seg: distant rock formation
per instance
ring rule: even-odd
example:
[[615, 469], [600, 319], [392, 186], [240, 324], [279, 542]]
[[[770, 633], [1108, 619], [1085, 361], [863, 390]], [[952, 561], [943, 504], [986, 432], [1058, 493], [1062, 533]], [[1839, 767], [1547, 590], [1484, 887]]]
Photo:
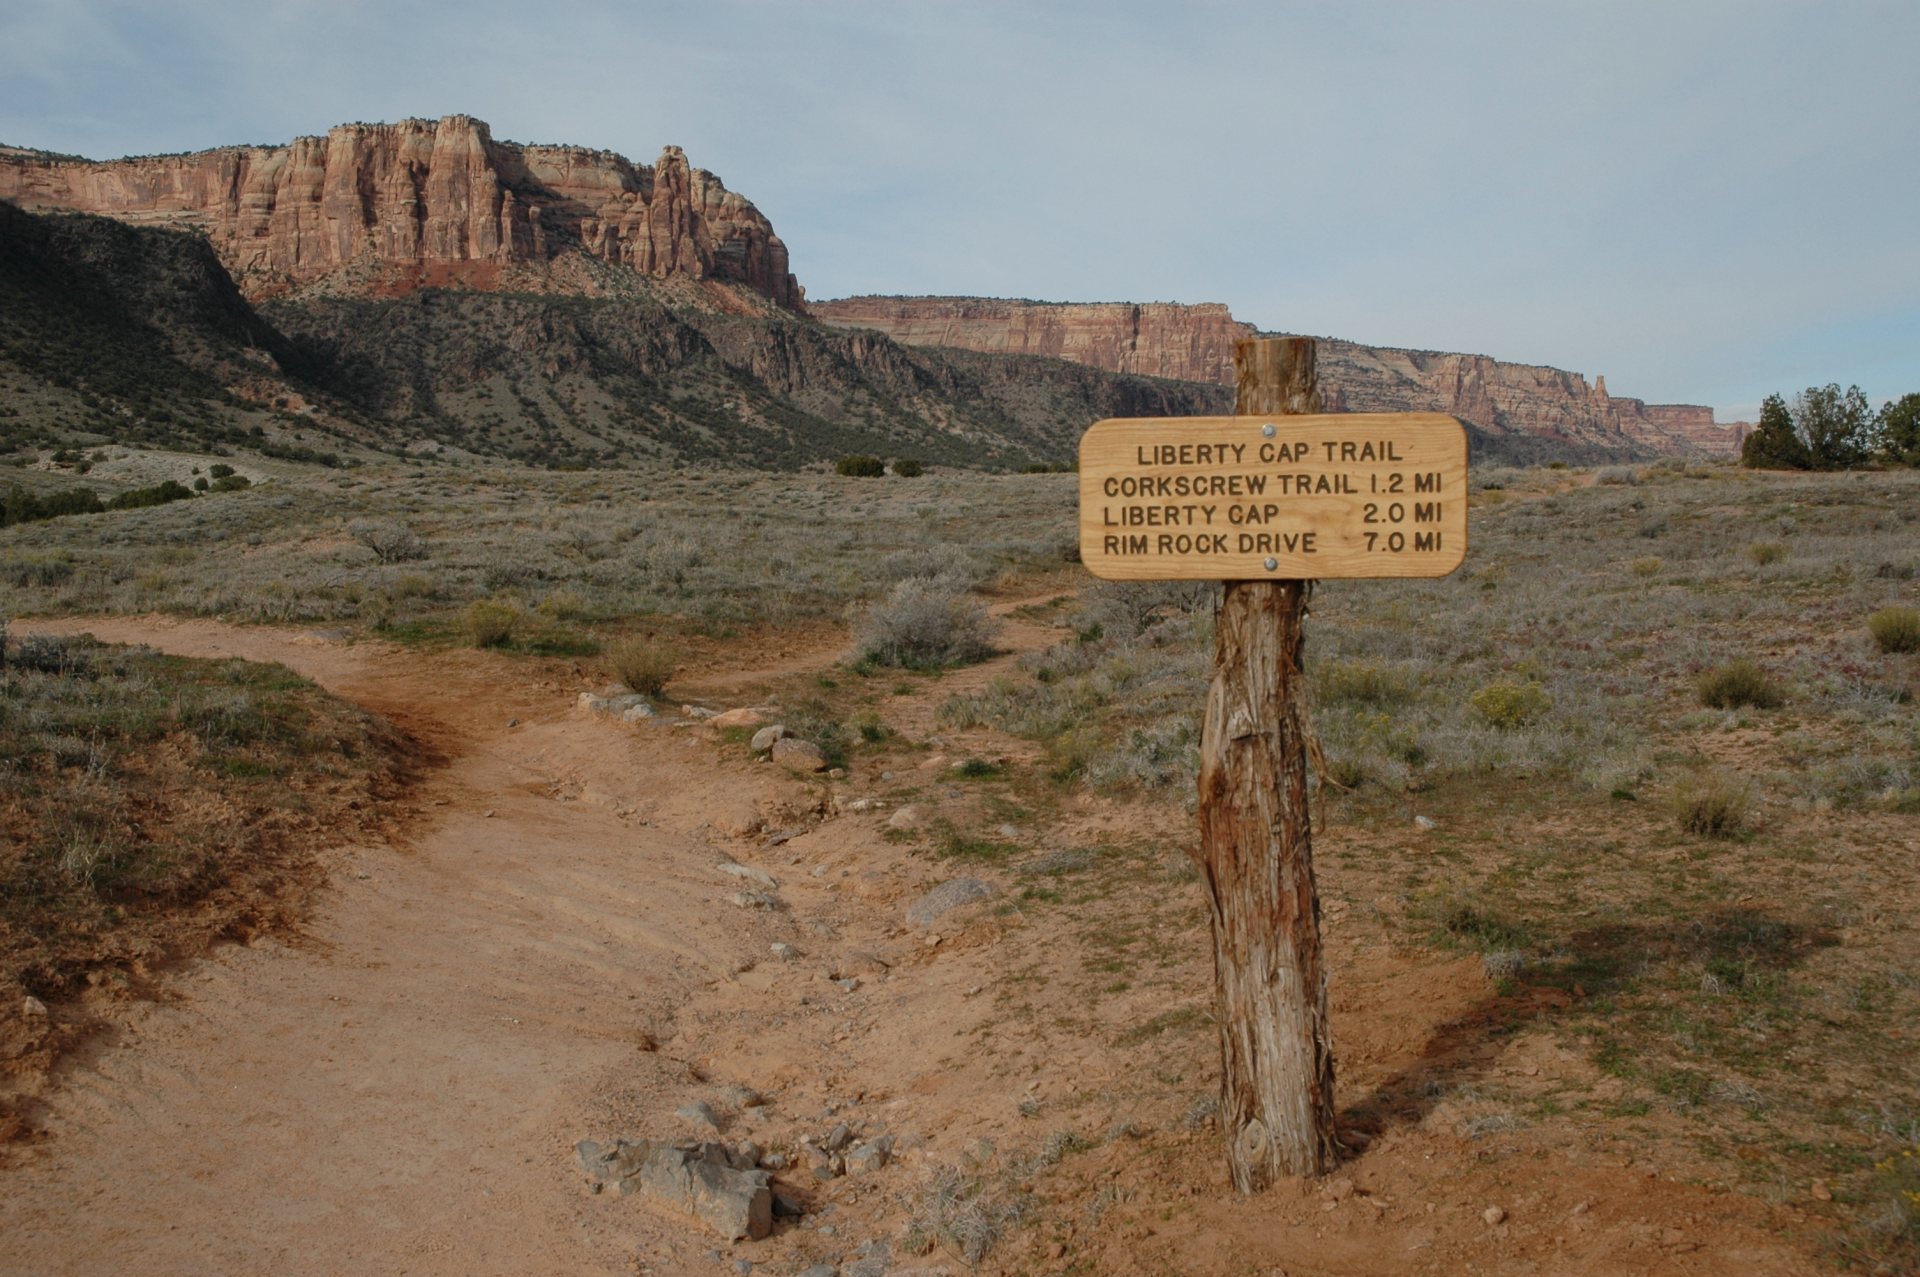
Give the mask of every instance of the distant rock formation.
[[514, 275], [580, 256], [654, 276], [738, 284], [788, 309], [803, 310], [803, 291], [789, 271], [787, 248], [755, 207], [669, 145], [651, 168], [610, 152], [494, 141], [486, 123], [463, 115], [386, 124], [348, 124], [277, 147], [227, 147], [190, 154], [98, 162], [0, 147], [0, 197], [32, 210], [75, 210], [202, 232], [247, 296], [259, 299], [328, 282], [331, 292], [393, 293], [425, 285], [530, 286]]
[[[1583, 375], [1550, 367], [1502, 362], [1486, 356], [1374, 347], [1336, 339], [1319, 340], [1321, 390], [1329, 411], [1439, 411], [1457, 416], [1494, 435], [1526, 435], [1585, 448], [1626, 453], [1736, 453], [1748, 427], [1715, 425], [1711, 407], [1655, 404], [1608, 394], [1603, 377], [1590, 385]], [[1124, 303], [1064, 304], [962, 297], [865, 297], [811, 303], [810, 314], [831, 326], [878, 330], [905, 344], [1056, 357], [1114, 371], [1230, 385], [1233, 381], [1233, 343], [1257, 333], [1219, 304]]]
[[868, 296], [831, 301], [810, 307], [815, 317], [833, 326], [876, 329], [907, 345], [952, 347], [991, 353], [1059, 357], [1110, 371], [1231, 385], [1234, 379], [1234, 342], [1254, 334], [1253, 326], [1236, 321], [1223, 304], [1114, 303], [1066, 304], [964, 297], [902, 298]]

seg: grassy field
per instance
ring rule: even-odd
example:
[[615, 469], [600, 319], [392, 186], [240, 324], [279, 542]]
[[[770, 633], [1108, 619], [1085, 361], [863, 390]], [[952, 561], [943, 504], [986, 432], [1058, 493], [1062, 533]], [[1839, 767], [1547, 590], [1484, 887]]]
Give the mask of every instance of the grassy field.
[[[1362, 935], [1399, 953], [1478, 960], [1495, 993], [1470, 1030], [1497, 1043], [1550, 1038], [1582, 1063], [1550, 1084], [1412, 1074], [1381, 1084], [1344, 1116], [1359, 1131], [1449, 1103], [1468, 1138], [1659, 1150], [1703, 1179], [1832, 1211], [1835, 1262], [1895, 1270], [1920, 1260], [1920, 1077], [1911, 1066], [1920, 1011], [1920, 710], [1920, 653], [1903, 648], [1901, 610], [1920, 606], [1920, 474], [1771, 475], [1711, 464], [1645, 466], [1476, 472], [1467, 566], [1442, 582], [1324, 582], [1308, 625], [1308, 674], [1326, 770], [1318, 785], [1323, 892]], [[511, 611], [507, 648], [589, 655], [636, 632], [713, 641], [829, 620], [870, 632], [903, 581], [1071, 582], [1031, 614], [1069, 624], [1070, 641], [1024, 657], [1006, 678], [947, 700], [948, 723], [989, 725], [1029, 741], [1038, 765], [978, 761], [967, 813], [911, 836], [923, 853], [1015, 876], [1020, 909], [1091, 956], [1068, 974], [1035, 966], [1034, 981], [1071, 980], [1089, 1005], [1125, 996], [1143, 1011], [1117, 1044], [1141, 1052], [1140, 1083], [1200, 1112], [1213, 1031], [1165, 937], [1205, 925], [1190, 873], [1162, 842], [1071, 840], [1062, 831], [1089, 796], [1182, 829], [1193, 798], [1214, 586], [1110, 586], [1073, 578], [1073, 476], [928, 475], [920, 479], [367, 467], [348, 473], [269, 469], [249, 489], [167, 506], [45, 521], [0, 532], [0, 614], [171, 611], [247, 621], [322, 624], [426, 643], [466, 642], [475, 605]], [[899, 689], [937, 676], [853, 660], [804, 689], [808, 731], [842, 758], [903, 746], [887, 707]], [[1007, 1007], [1009, 1039], [1037, 1031], [1023, 1016], [1019, 997]], [[82, 761], [39, 775], [79, 785]]]
[[[1699, 1175], [1789, 1202], [1830, 1195], [1844, 1206], [1832, 1245], [1836, 1261], [1900, 1271], [1920, 1261], [1920, 1077], [1912, 1067], [1920, 1008], [1920, 936], [1910, 918], [1920, 894], [1920, 658], [1871, 619], [1920, 604], [1920, 478], [1907, 473], [1780, 477], [1721, 467], [1659, 466], [1587, 476], [1549, 470], [1478, 475], [1468, 565], [1444, 582], [1324, 582], [1309, 621], [1308, 668], [1327, 771], [1320, 786], [1322, 889], [1368, 933], [1400, 949], [1478, 954], [1500, 995], [1473, 1028], [1493, 1041], [1536, 1034], [1576, 1044], [1590, 1071], [1547, 1090], [1518, 1078], [1463, 1089], [1462, 1131], [1477, 1139], [1525, 1128], [1570, 1146], [1601, 1139], [1694, 1161]], [[1210, 643], [1210, 588], [1095, 586], [1059, 608], [1075, 623], [1077, 641], [1025, 658], [1019, 675], [948, 704], [950, 721], [992, 723], [1043, 747], [1055, 785], [1191, 806]], [[1139, 879], [1167, 869], [1142, 848], [1085, 854], [1067, 892], [1032, 861], [1034, 899], [1115, 943], [1114, 961], [1082, 976], [1089, 998], [1155, 971], [1153, 935], [1205, 923], [1193, 907], [1153, 922], [1169, 905], [1103, 866], [1114, 855]], [[1450, 1084], [1435, 1070], [1382, 1088], [1345, 1118], [1363, 1131], [1431, 1107]], [[1211, 1050], [1211, 1026], [1197, 1024], [1184, 1034], [1196, 1069]], [[1140, 1025], [1164, 1055], [1166, 1021]]]
[[538, 619], [525, 633], [563, 645], [640, 621], [717, 630], [831, 616], [909, 576], [951, 575], [971, 583], [1069, 561], [1073, 551], [1071, 477], [930, 474], [915, 479], [672, 471], [576, 475], [514, 469], [396, 468], [333, 474], [288, 466], [254, 467], [264, 478], [255, 488], [136, 514], [74, 517], [8, 529], [0, 543], [0, 614], [169, 611], [249, 622], [354, 624], [407, 637], [458, 633], [460, 612], [478, 599], [500, 600]]

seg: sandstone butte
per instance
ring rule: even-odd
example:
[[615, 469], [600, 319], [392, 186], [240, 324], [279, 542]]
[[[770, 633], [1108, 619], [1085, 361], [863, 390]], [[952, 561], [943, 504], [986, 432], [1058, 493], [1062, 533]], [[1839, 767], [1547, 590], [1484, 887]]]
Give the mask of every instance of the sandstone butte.
[[323, 284], [368, 292], [404, 291], [419, 286], [522, 287], [590, 291], [613, 276], [593, 271], [603, 263], [656, 278], [676, 277], [741, 286], [785, 308], [803, 310], [803, 291], [789, 270], [787, 248], [755, 206], [669, 145], [651, 168], [602, 150], [494, 141], [486, 123], [460, 114], [434, 121], [411, 119], [389, 124], [350, 123], [282, 146], [225, 147], [189, 154], [96, 161], [0, 147], [0, 196], [32, 211], [75, 210], [203, 233], [245, 294], [256, 299]]
[[[1321, 337], [1319, 349], [1321, 390], [1328, 411], [1435, 411], [1455, 415], [1497, 434], [1523, 433], [1581, 444], [1638, 447], [1662, 453], [1734, 454], [1749, 429], [1746, 423], [1717, 424], [1710, 406], [1650, 403], [1608, 394], [1603, 376], [1589, 384], [1584, 375], [1551, 367], [1503, 362], [1486, 356], [1376, 347]], [[1234, 342], [1257, 334], [1253, 325], [1236, 320], [1222, 303], [1054, 303], [962, 297], [863, 297], [810, 303], [809, 314], [831, 326], [877, 330], [902, 343], [1059, 358], [1117, 372], [1232, 385]]]

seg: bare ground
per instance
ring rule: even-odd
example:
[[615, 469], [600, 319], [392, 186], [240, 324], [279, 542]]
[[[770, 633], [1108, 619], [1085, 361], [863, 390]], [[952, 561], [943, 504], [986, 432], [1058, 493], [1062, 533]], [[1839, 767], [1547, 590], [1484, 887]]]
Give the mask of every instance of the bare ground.
[[[177, 971], [160, 1001], [98, 998], [54, 1011], [105, 1025], [50, 1078], [33, 1114], [43, 1133], [0, 1172], [0, 1269], [15, 1272], [713, 1273], [738, 1256], [784, 1275], [878, 1237], [893, 1243], [896, 1273], [921, 1265], [964, 1271], [950, 1243], [911, 1258], [899, 1246], [907, 1218], [939, 1167], [1024, 1208], [980, 1266], [986, 1272], [1788, 1274], [1818, 1269], [1808, 1213], [1699, 1184], [1699, 1167], [1655, 1163], [1601, 1132], [1579, 1143], [1518, 1129], [1475, 1140], [1457, 1133], [1471, 1087], [1435, 1087], [1431, 1102], [1369, 1104], [1417, 1077], [1550, 1083], [1592, 1067], [1547, 1034], [1516, 1035], [1477, 961], [1403, 950], [1325, 873], [1342, 1106], [1370, 1113], [1366, 1143], [1329, 1183], [1283, 1188], [1254, 1203], [1229, 1194], [1213, 1133], [1191, 1101], [1210, 1092], [1207, 948], [1197, 886], [1174, 869], [1187, 833], [1177, 815], [1078, 796], [1060, 816], [1059, 837], [1164, 849], [1094, 906], [1140, 928], [1158, 957], [1155, 975], [1103, 992], [1086, 981], [1112, 936], [1082, 912], [990, 911], [932, 945], [900, 924], [904, 902], [956, 870], [884, 833], [888, 808], [854, 811], [890, 767], [918, 806], [969, 801], [911, 752], [862, 762], [843, 783], [786, 777], [698, 727], [620, 727], [573, 711], [584, 677], [476, 653], [434, 653], [197, 621], [98, 619], [35, 625], [192, 655], [276, 660], [400, 724], [436, 759], [390, 841], [338, 847], [323, 902], [297, 935], [224, 948]], [[730, 1246], [634, 1200], [593, 1195], [571, 1154], [577, 1139], [686, 1133], [673, 1110], [702, 1097], [719, 1107], [727, 1135], [781, 1147], [842, 1120], [903, 1137], [900, 1160], [874, 1176], [794, 1184], [814, 1213], [762, 1242]], [[740, 704], [769, 676], [827, 667], [844, 640], [818, 635], [789, 651], [699, 671], [679, 690]], [[997, 672], [990, 663], [895, 699], [887, 715], [904, 742], [935, 734], [937, 700]], [[722, 860], [762, 866], [779, 880], [785, 911], [736, 908]], [[1018, 756], [1023, 746], [981, 731], [941, 733], [948, 756]], [[1057, 638], [1046, 625], [1009, 619], [1015, 651]], [[762, 1091], [766, 1106], [740, 1109], [718, 1098], [730, 1083]], [[804, 954], [788, 964], [768, 956], [775, 940]], [[860, 978], [846, 993], [827, 974]]]

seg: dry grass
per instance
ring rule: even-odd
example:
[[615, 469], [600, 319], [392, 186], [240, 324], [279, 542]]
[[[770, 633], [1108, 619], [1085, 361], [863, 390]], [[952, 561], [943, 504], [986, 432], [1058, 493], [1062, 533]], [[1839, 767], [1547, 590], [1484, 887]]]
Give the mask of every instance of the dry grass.
[[1920, 651], [1920, 609], [1909, 607], [1887, 607], [1874, 612], [1868, 619], [1869, 633], [1880, 651], [1886, 653], [1908, 653]]
[[354, 819], [336, 804], [391, 782], [395, 769], [386, 730], [279, 666], [172, 658], [75, 639], [30, 639], [13, 644], [0, 676], [0, 821], [0, 989], [51, 995], [69, 988], [91, 969], [167, 954], [272, 916], [299, 897], [315, 818]]
[[1500, 682], [1480, 688], [1469, 697], [1469, 704], [1491, 726], [1505, 730], [1522, 728], [1538, 720], [1552, 708], [1552, 699], [1539, 684]]
[[[1006, 572], [1060, 566], [1072, 546], [1073, 476], [939, 473], [900, 483], [852, 484], [835, 476], [677, 470], [568, 474], [498, 465], [480, 470], [382, 465], [342, 473], [268, 462], [254, 487], [209, 501], [20, 525], [0, 537], [0, 611], [18, 615], [159, 611], [282, 624], [383, 623], [398, 640], [458, 637], [460, 611], [476, 600], [508, 595], [532, 602], [568, 590], [573, 621], [591, 627], [656, 616], [703, 632], [838, 617], [909, 577], [941, 575], [975, 585]], [[403, 560], [385, 562], [361, 536], [398, 538]]]
[[1681, 828], [1687, 833], [1712, 838], [1733, 838], [1746, 831], [1753, 800], [1751, 785], [1734, 777], [1717, 772], [1687, 780], [1675, 792], [1674, 809]]
[[515, 602], [502, 599], [475, 600], [468, 606], [462, 617], [462, 629], [468, 641], [474, 646], [483, 648], [504, 646], [512, 642], [525, 619], [525, 614]]
[[662, 641], [646, 638], [629, 638], [610, 645], [606, 652], [607, 661], [615, 676], [632, 692], [650, 696], [660, 696], [677, 669], [677, 660], [671, 648]]
[[978, 1265], [999, 1240], [1028, 1213], [1032, 1206], [1024, 1195], [976, 1169], [971, 1174], [957, 1167], [944, 1167], [936, 1173], [910, 1209], [904, 1246], [910, 1253], [923, 1255], [944, 1247], [969, 1265]]
[[1765, 670], [1750, 660], [1740, 659], [1715, 668], [1702, 674], [1696, 684], [1697, 697], [1703, 706], [1720, 709], [1758, 708], [1769, 709], [1778, 707], [1784, 700], [1784, 692], [1775, 678]]
[[[1856, 618], [1920, 601], [1920, 586], [1903, 569], [1920, 526], [1920, 476], [1756, 476], [1720, 467], [1649, 467], [1635, 484], [1557, 487], [1548, 473], [1498, 472], [1472, 509], [1474, 547], [1462, 572], [1444, 582], [1322, 582], [1314, 597], [1306, 644], [1315, 723], [1335, 778], [1354, 788], [1319, 796], [1316, 846], [1324, 899], [1351, 906], [1339, 928], [1357, 945], [1476, 952], [1493, 994], [1483, 1015], [1486, 1046], [1540, 1035], [1582, 1061], [1549, 1097], [1499, 1102], [1529, 1080], [1472, 1070], [1485, 1102], [1459, 1119], [1538, 1149], [1577, 1143], [1691, 1167], [1770, 1197], [1799, 1194], [1814, 1174], [1834, 1182], [1851, 1255], [1912, 1267], [1907, 1221], [1882, 1162], [1914, 1142], [1920, 1095], [1903, 1026], [1920, 1017], [1920, 933], [1903, 920], [1920, 904], [1920, 865], [1898, 854], [1920, 805], [1920, 725], [1911, 657], [1879, 650]], [[1073, 640], [1023, 660], [1017, 674], [948, 706], [951, 722], [995, 724], [1043, 744], [1057, 785], [1125, 790], [1186, 828], [1211, 640], [1209, 598], [1186, 610], [1146, 589], [1094, 586], [1081, 601]], [[1022, 906], [1088, 935], [1080, 997], [1092, 1006], [1123, 982], [1172, 1004], [1206, 974], [1204, 943], [1169, 974], [1143, 958], [1146, 937], [1206, 926], [1198, 905], [1139, 927], [1114, 921], [1193, 903], [1142, 860], [1134, 882], [1034, 878]], [[1174, 1094], [1149, 1078], [1204, 1075], [1216, 1048], [1208, 1022], [1166, 1026], [1143, 1016], [1133, 1103]], [[1426, 1077], [1414, 1074], [1370, 1098], [1361, 1121], [1433, 1121]], [[1473, 705], [1478, 691], [1537, 687], [1547, 704], [1500, 728]], [[1701, 678], [1744, 660], [1760, 673], [1730, 680], [1775, 707], [1759, 715], [1746, 692], [1702, 709]], [[1757, 592], [1748, 544], [1785, 545]], [[1550, 1012], [1531, 996], [1544, 988], [1565, 998]], [[1647, 528], [1661, 541], [1657, 565], [1644, 553]], [[1074, 1033], [1114, 1032], [1076, 1021]]]

